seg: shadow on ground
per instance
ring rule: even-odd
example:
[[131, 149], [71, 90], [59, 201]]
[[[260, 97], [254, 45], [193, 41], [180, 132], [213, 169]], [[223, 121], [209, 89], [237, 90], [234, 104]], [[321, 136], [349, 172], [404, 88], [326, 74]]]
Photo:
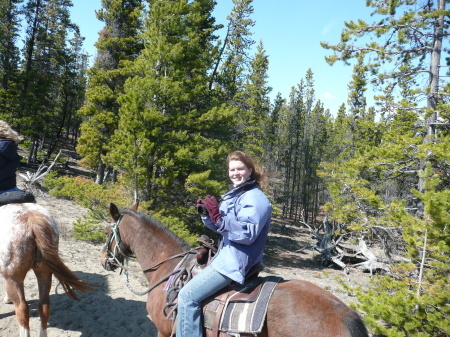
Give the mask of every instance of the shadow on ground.
[[[136, 300], [121, 298], [112, 298], [107, 287], [107, 276], [98, 274], [75, 272], [79, 278], [100, 286], [94, 292], [78, 293], [80, 301], [72, 300], [65, 295], [61, 287], [55, 286], [50, 295], [51, 311], [48, 328], [50, 333], [56, 328], [64, 331], [66, 335], [72, 336], [71, 332], [78, 332], [77, 336], [90, 337], [106, 336], [113, 337], [134, 336], [132, 337], [156, 336], [156, 329], [147, 316], [145, 302]], [[30, 310], [30, 321], [39, 322], [38, 299], [27, 300]], [[0, 319], [14, 316], [14, 307], [11, 303], [6, 312], [0, 313]], [[18, 325], [10, 327], [11, 331], [5, 333], [15, 335]]]

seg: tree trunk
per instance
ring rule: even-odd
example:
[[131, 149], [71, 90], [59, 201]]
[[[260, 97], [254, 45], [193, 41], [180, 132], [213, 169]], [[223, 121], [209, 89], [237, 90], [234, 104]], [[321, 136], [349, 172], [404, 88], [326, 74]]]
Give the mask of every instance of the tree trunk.
[[217, 71], [220, 64], [221, 59], [224, 51], [227, 45], [228, 41], [229, 34], [230, 32], [230, 28], [232, 23], [230, 22], [228, 25], [226, 36], [222, 47], [221, 49], [216, 63], [212, 74], [211, 77], [209, 85], [209, 90], [211, 91], [213, 87], [215, 76], [216, 78]]
[[[435, 27], [433, 39], [433, 49], [431, 55], [429, 74], [430, 74], [429, 81], [429, 91], [427, 99], [427, 108], [432, 111], [431, 115], [427, 118], [425, 128], [426, 135], [425, 142], [429, 142], [433, 143], [435, 141], [436, 129], [437, 113], [436, 109], [439, 98], [439, 72], [441, 56], [445, 18], [442, 13], [435, 21]], [[424, 178], [420, 176], [418, 184], [418, 191], [422, 193], [424, 192]], [[424, 213], [424, 208], [423, 204], [420, 200], [417, 205], [418, 211], [418, 216], [422, 217]], [[446, 0], [438, 0], [438, 9], [443, 12], [445, 12]], [[420, 168], [423, 172], [427, 163], [427, 160], [421, 160]]]
[[[431, 54], [429, 86], [430, 90], [427, 100], [427, 107], [433, 110], [433, 112], [427, 120], [426, 126], [427, 128], [426, 132], [428, 137], [432, 142], [435, 135], [435, 124], [437, 120], [437, 114], [436, 109], [439, 98], [439, 72], [443, 39], [444, 27], [444, 16], [442, 13], [436, 20], [435, 29], [433, 39], [433, 49]], [[445, 12], [446, 0], [438, 0], [438, 9]]]
[[99, 161], [99, 165], [98, 165], [96, 178], [95, 183], [100, 185], [103, 184], [105, 172], [105, 169], [106, 165], [102, 162], [101, 158]]
[[28, 93], [29, 80], [28, 75], [32, 68], [32, 63], [34, 47], [36, 37], [37, 33], [37, 29], [39, 16], [39, 12], [41, 1], [39, 0], [36, 3], [36, 7], [31, 34], [31, 35], [26, 45], [25, 73], [24, 81], [23, 85], [22, 94], [21, 107], [20, 111], [25, 111], [26, 97]]

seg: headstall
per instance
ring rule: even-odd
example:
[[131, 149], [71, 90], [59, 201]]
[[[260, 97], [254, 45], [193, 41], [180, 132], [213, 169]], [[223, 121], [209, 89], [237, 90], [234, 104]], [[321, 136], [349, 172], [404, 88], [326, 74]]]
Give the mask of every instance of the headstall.
[[[123, 215], [121, 214], [116, 222], [111, 224], [111, 227], [108, 239], [105, 244], [103, 251], [107, 251], [107, 255], [105, 259], [104, 266], [106, 270], [107, 264], [115, 265], [121, 267], [121, 271], [127, 267], [128, 262], [132, 255], [126, 253], [122, 242], [119, 230], [119, 225]], [[110, 248], [114, 240], [116, 243], [113, 250]], [[124, 263], [120, 262], [120, 254], [124, 259]]]
[[[121, 273], [125, 269], [125, 282], [130, 291], [136, 295], [142, 296], [148, 293], [163, 282], [168, 280], [173, 275], [179, 273], [181, 269], [177, 268], [175, 270], [168, 274], [153, 285], [143, 292], [137, 292], [132, 289], [128, 277], [128, 271], [133, 269], [128, 268], [128, 262], [132, 256], [123, 245], [119, 230], [119, 224], [124, 214], [121, 214], [116, 222], [111, 224], [110, 233], [102, 251], [107, 251], [103, 267], [107, 270], [111, 270], [106, 267], [109, 265], [114, 265], [121, 268]], [[187, 251], [174, 255], [164, 260], [145, 270], [132, 270], [139, 272], [147, 272], [154, 271], [160, 267], [164, 263], [177, 258], [185, 257], [190, 254], [195, 254], [198, 247]], [[124, 258], [124, 262], [122, 264], [119, 259], [120, 255]], [[113, 250], [111, 248], [112, 242], [115, 241], [116, 243]]]

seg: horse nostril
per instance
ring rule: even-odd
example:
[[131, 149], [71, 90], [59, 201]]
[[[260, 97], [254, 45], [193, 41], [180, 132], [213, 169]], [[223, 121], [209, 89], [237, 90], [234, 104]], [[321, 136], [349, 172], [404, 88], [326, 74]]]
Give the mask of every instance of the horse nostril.
[[110, 263], [109, 265], [108, 260], [106, 257], [102, 262], [101, 264], [103, 268], [107, 271], [110, 271]]
[[102, 264], [103, 268], [107, 271], [115, 271], [115, 270], [117, 267], [110, 259], [106, 258]]

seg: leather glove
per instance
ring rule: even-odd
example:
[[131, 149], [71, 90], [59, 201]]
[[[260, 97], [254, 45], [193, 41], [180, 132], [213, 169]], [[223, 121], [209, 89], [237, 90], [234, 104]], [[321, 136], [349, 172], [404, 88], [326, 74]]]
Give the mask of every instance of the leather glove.
[[207, 216], [208, 215], [208, 211], [203, 203], [203, 200], [199, 199], [198, 199], [196, 204], [196, 208], [199, 214]]
[[207, 195], [205, 199], [203, 200], [203, 204], [207, 210], [211, 219], [214, 224], [216, 224], [218, 220], [222, 217], [219, 211], [219, 206], [217, 201], [215, 197], [213, 196]]

